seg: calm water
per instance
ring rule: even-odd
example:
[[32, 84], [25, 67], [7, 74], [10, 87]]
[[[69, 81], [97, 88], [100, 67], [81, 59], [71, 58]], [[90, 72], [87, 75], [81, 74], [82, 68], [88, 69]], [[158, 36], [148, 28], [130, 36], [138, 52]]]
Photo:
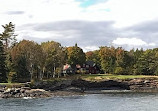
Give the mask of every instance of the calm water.
[[41, 99], [0, 99], [0, 111], [158, 111], [158, 94], [154, 93], [127, 93], [125, 94], [91, 94], [82, 96], [64, 97], [47, 98]]

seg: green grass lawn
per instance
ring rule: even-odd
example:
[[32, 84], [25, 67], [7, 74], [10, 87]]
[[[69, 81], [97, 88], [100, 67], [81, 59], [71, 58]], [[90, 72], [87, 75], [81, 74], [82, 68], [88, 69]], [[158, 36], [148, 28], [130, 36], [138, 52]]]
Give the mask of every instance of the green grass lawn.
[[122, 80], [128, 79], [143, 78], [158, 78], [158, 76], [154, 76], [144, 75], [121, 75], [107, 74], [90, 74], [92, 75], [88, 74], [83, 74], [85, 75], [81, 75], [80, 77], [85, 80], [92, 81], [108, 80], [111, 79], [115, 80], [118, 79], [124, 79]]
[[[130, 79], [141, 78], [147, 78], [145, 79], [149, 78], [153, 78], [158, 79], [158, 76], [144, 75], [122, 75], [106, 74], [76, 74], [69, 76], [60, 78], [44, 79], [42, 80], [45, 81], [49, 81], [47, 82], [51, 81], [49, 82], [58, 81], [69, 80], [73, 80], [81, 78], [81, 79], [89, 81], [97, 81], [112, 80], [119, 80], [117, 79], [124, 80]], [[0, 85], [10, 87], [21, 87], [26, 85], [23, 83], [0, 83]]]

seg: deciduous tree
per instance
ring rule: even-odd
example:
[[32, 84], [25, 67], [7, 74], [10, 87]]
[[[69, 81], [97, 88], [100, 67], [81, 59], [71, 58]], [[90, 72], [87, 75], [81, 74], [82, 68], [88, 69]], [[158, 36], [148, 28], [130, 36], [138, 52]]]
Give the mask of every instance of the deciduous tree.
[[81, 48], [77, 46], [77, 43], [75, 46], [69, 47], [67, 49], [67, 60], [68, 64], [72, 65], [72, 67], [75, 67], [76, 63], [77, 64], [83, 65], [81, 64], [85, 63], [86, 58], [85, 54]]

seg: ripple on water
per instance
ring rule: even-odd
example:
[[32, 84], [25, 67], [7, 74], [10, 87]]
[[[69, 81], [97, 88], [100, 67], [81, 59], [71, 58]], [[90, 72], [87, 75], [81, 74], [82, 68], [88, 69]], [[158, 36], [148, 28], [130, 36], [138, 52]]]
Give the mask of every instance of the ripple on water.
[[23, 99], [0, 99], [0, 111], [46, 111], [92, 111], [158, 111], [158, 94], [156, 93], [122, 93], [124, 94], [116, 93], [112, 93], [110, 94], [89, 94], [82, 96], [78, 96], [58, 97], [49, 98]]

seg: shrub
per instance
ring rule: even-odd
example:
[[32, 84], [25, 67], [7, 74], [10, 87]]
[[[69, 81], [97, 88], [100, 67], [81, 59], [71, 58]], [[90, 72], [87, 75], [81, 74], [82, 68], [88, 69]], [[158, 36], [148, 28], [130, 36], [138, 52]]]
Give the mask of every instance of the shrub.
[[115, 71], [113, 72], [116, 74], [123, 74], [123, 68], [121, 67], [116, 67]]

